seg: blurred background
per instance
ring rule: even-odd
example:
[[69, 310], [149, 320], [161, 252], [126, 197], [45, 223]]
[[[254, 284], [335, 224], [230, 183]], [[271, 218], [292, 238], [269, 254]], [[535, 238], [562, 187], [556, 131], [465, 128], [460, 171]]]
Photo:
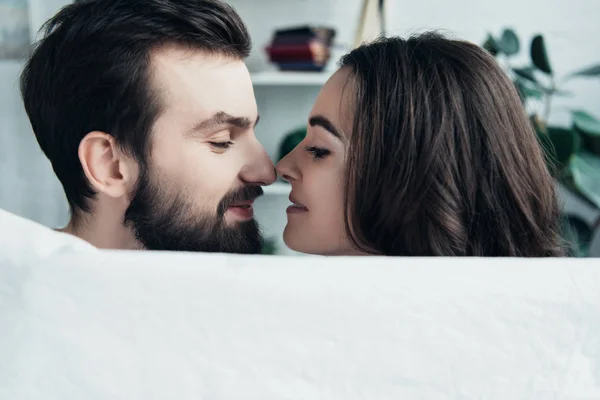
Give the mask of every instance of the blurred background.
[[[301, 139], [308, 114], [320, 88], [334, 70], [338, 58], [362, 40], [372, 38], [383, 30], [388, 35], [407, 35], [433, 29], [482, 45], [495, 54], [517, 84], [535, 126], [560, 166], [559, 179], [569, 234], [577, 244], [576, 255], [600, 255], [600, 235], [597, 230], [600, 213], [600, 70], [600, 0], [506, 0], [502, 2], [486, 0], [415, 0], [230, 0], [247, 24], [255, 46], [246, 64], [252, 73], [261, 120], [257, 130], [257, 136], [275, 162]], [[61, 227], [68, 221], [68, 208], [61, 187], [36, 142], [20, 99], [18, 79], [29, 46], [42, 23], [69, 1], [62, 0], [0, 0], [0, 208], [52, 227]], [[281, 239], [286, 220], [285, 209], [288, 204], [289, 187], [281, 181], [267, 189], [256, 207], [257, 217], [270, 241], [265, 253], [290, 254]]]

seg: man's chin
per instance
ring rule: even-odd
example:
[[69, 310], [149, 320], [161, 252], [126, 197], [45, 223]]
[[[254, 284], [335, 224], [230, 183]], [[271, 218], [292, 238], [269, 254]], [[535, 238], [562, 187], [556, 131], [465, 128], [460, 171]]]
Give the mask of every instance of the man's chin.
[[209, 228], [208, 224], [193, 227], [185, 224], [158, 224], [149, 226], [132, 221], [132, 228], [137, 239], [147, 250], [162, 251], [176, 251], [222, 253], [247, 254], [261, 254], [263, 241], [258, 224], [254, 219], [243, 221], [238, 220], [230, 222], [224, 220], [216, 227]]

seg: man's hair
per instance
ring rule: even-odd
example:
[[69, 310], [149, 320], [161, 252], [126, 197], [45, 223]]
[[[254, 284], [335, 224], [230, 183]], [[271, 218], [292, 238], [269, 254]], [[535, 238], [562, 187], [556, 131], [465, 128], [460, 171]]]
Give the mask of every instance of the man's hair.
[[546, 165], [542, 149], [513, 84], [491, 56], [478, 46], [462, 41], [447, 39], [435, 33], [428, 33], [405, 40], [398, 38], [382, 39], [355, 49], [341, 60], [340, 65], [351, 70], [350, 82], [354, 88], [354, 118], [348, 153], [346, 199], [346, 229], [354, 246], [363, 251], [389, 255], [444, 256], [557, 256], [563, 254], [559, 228], [559, 208], [554, 181]]
[[73, 215], [90, 211], [88, 199], [94, 198], [95, 193], [85, 175], [78, 156], [78, 147], [85, 135], [92, 131], [102, 131], [112, 135], [122, 149], [142, 163], [147, 159], [149, 152], [149, 135], [162, 107], [157, 91], [150, 83], [150, 57], [153, 50], [163, 46], [175, 45], [239, 59], [247, 58], [251, 48], [251, 42], [245, 25], [233, 8], [218, 0], [83, 0], [64, 7], [41, 28], [45, 36], [36, 46], [21, 75], [21, 91], [25, 107], [38, 142], [62, 184]]

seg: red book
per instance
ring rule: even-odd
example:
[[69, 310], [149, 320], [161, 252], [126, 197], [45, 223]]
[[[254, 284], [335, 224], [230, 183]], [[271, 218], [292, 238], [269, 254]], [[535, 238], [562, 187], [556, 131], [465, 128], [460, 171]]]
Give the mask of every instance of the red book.
[[287, 45], [267, 46], [266, 51], [272, 61], [309, 61], [324, 62], [329, 56], [329, 49], [321, 43], [314, 42], [314, 43]]

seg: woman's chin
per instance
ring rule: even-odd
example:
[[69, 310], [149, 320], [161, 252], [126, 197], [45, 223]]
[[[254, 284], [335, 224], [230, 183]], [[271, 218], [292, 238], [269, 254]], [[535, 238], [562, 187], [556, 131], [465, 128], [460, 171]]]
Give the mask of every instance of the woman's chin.
[[283, 240], [285, 244], [290, 250], [301, 253], [315, 255], [323, 255], [323, 252], [319, 251], [315, 246], [311, 246], [310, 243], [306, 243], [307, 235], [303, 235], [299, 232], [290, 230], [289, 223], [285, 228], [283, 236]]
[[330, 248], [322, 245], [325, 244], [321, 242], [312, 244], [306, 242], [307, 236], [301, 237], [296, 236], [290, 233], [291, 232], [284, 231], [283, 241], [288, 248], [293, 251], [305, 254], [322, 256], [343, 255], [336, 251], [334, 247]]
[[290, 232], [289, 225], [285, 229], [283, 235], [283, 240], [286, 246], [291, 250], [297, 252], [303, 253], [307, 253], [306, 246], [302, 245], [301, 241], [299, 241], [294, 232]]

